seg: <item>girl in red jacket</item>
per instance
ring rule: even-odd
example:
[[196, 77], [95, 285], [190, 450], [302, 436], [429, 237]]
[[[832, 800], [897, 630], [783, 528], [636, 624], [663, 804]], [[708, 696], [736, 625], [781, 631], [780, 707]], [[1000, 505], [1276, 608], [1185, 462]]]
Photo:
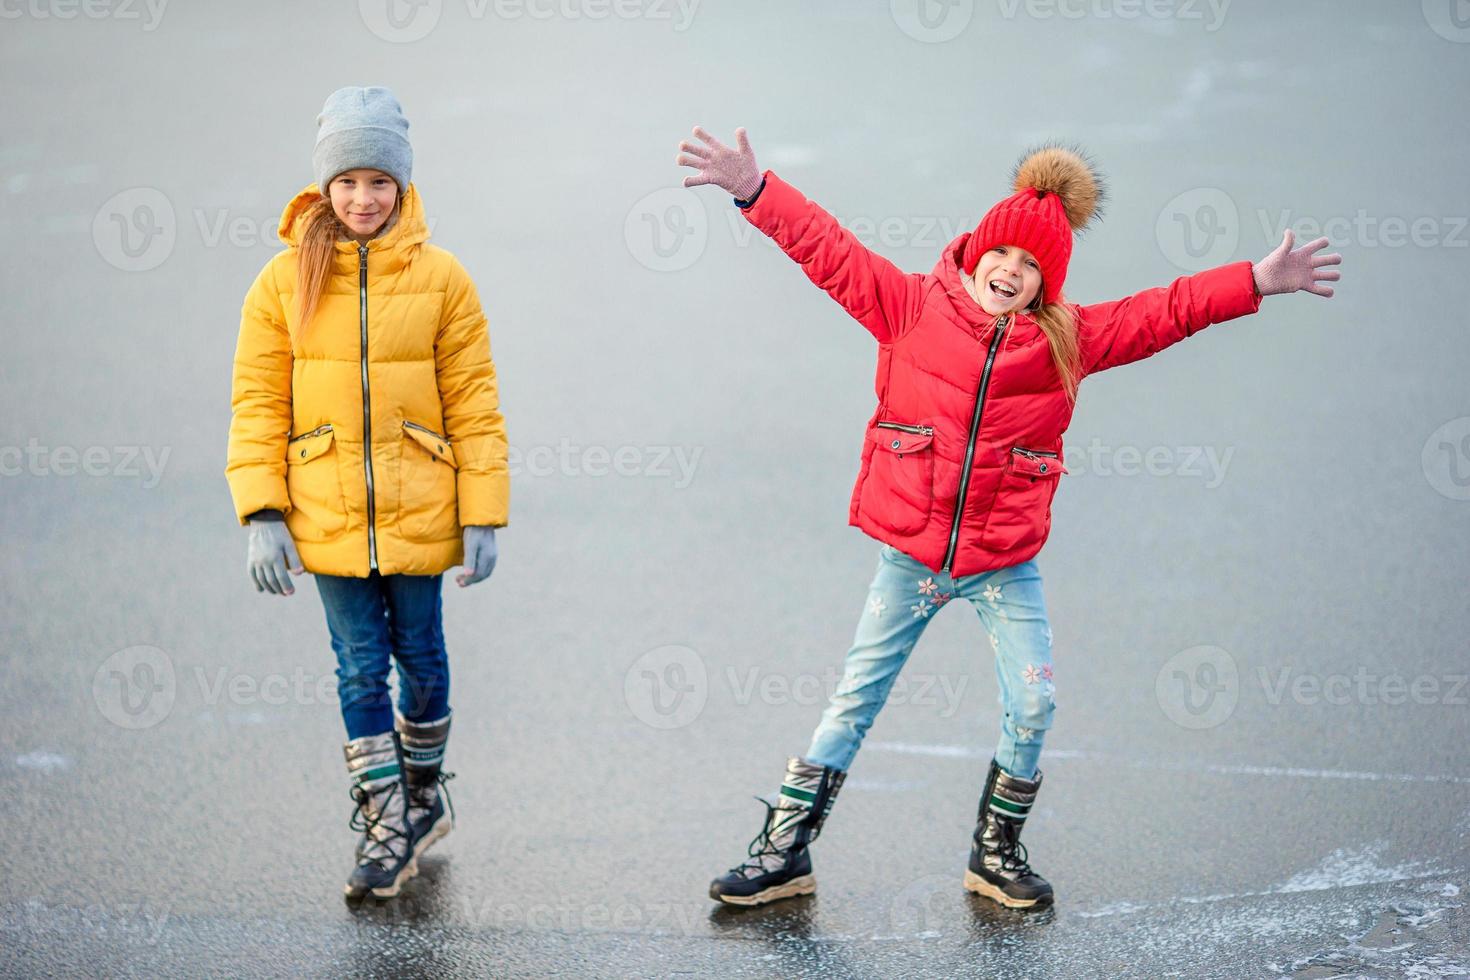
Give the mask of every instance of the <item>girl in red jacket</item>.
[[850, 501], [849, 522], [884, 544], [843, 675], [804, 755], [790, 758], [783, 784], [744, 862], [710, 884], [711, 898], [747, 906], [816, 891], [807, 846], [816, 838], [861, 742], [923, 630], [939, 607], [960, 597], [976, 608], [995, 656], [1003, 729], [982, 792], [964, 887], [1013, 908], [1049, 904], [1054, 890], [1030, 865], [1019, 835], [1042, 782], [1037, 763], [1055, 709], [1051, 639], [1036, 556], [1049, 535], [1051, 505], [1064, 465], [1062, 437], [1070, 421], [1078, 385], [1086, 375], [1147, 357], [1205, 327], [1257, 311], [1263, 296], [1302, 290], [1330, 298], [1339, 254], [1317, 255], [1326, 237], [1294, 250], [1292, 231], [1264, 260], [1232, 262], [1117, 301], [1079, 307], [1062, 296], [1074, 235], [1099, 211], [1105, 188], [1089, 160], [1071, 149], [1050, 144], [1025, 155], [1013, 171], [1013, 194], [992, 207], [976, 228], [948, 244], [931, 274], [907, 274], [866, 248], [831, 216], [771, 171], [760, 171], [743, 128], [732, 149], [696, 126], [697, 143], [681, 142], [677, 163], [699, 170], [684, 185], [715, 184], [733, 195], [744, 214], [873, 335], [879, 344], [875, 385], [879, 405], [868, 423], [859, 476]]

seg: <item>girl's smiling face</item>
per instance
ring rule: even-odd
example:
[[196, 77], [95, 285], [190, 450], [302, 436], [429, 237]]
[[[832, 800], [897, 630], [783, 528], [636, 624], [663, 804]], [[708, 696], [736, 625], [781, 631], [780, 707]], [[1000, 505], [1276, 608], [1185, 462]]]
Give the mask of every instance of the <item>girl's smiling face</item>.
[[972, 279], [967, 282], [971, 294], [988, 314], [995, 316], [1015, 310], [1025, 310], [1039, 294], [1043, 282], [1039, 265], [1028, 250], [1012, 245], [998, 245], [981, 254]]
[[329, 193], [334, 212], [355, 240], [366, 243], [381, 230], [394, 208], [398, 194], [396, 182], [388, 175], [376, 169], [354, 169], [338, 175], [330, 182]]

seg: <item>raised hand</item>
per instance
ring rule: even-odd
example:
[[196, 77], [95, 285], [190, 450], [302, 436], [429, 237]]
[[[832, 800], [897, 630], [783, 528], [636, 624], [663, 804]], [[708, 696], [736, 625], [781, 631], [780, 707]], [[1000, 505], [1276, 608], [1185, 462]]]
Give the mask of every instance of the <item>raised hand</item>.
[[258, 591], [266, 591], [280, 595], [291, 595], [294, 591], [288, 571], [303, 575], [305, 570], [297, 553], [292, 537], [281, 520], [253, 519], [249, 522], [248, 569]]
[[693, 133], [704, 145], [696, 144], [686, 140], [680, 143], [676, 164], [697, 169], [699, 173], [684, 177], [683, 186], [692, 187], [711, 183], [724, 189], [738, 200], [747, 201], [761, 188], [762, 172], [758, 167], [744, 128], [736, 128], [736, 148], [727, 147], [699, 126], [694, 126]]
[[1342, 256], [1338, 253], [1317, 256], [1313, 254], [1328, 244], [1329, 238], [1321, 237], [1293, 250], [1294, 232], [1287, 227], [1281, 244], [1265, 258], [1253, 264], [1253, 273], [1256, 289], [1262, 296], [1287, 293], [1304, 290], [1323, 297], [1333, 297], [1334, 289], [1322, 283], [1340, 280], [1340, 271], [1323, 267], [1341, 264]]

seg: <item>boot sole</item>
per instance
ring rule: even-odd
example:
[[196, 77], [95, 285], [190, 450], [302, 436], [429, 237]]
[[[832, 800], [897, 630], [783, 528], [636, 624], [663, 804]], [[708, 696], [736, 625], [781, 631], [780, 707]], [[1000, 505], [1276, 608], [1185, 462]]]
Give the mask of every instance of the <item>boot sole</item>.
[[755, 906], [790, 897], [816, 893], [816, 882], [813, 875], [804, 875], [780, 885], [771, 887], [749, 896], [722, 895], [718, 896], [719, 901], [729, 904], [745, 906]]
[[452, 817], [446, 814], [438, 820], [415, 846], [416, 856], [420, 856], [427, 851], [429, 847], [449, 834], [453, 827]]
[[374, 898], [383, 899], [396, 897], [400, 892], [405, 882], [418, 874], [416, 853], [405, 865], [389, 884], [381, 886], [365, 891], [356, 891], [349, 885], [344, 887], [344, 894], [348, 899], [360, 900], [371, 894]]
[[1008, 895], [1002, 890], [984, 879], [971, 870], [967, 869], [964, 878], [964, 886], [966, 890], [989, 898], [1009, 908], [1027, 908], [1043, 904], [1049, 904], [1053, 900], [1049, 897], [1044, 899], [1021, 899]]

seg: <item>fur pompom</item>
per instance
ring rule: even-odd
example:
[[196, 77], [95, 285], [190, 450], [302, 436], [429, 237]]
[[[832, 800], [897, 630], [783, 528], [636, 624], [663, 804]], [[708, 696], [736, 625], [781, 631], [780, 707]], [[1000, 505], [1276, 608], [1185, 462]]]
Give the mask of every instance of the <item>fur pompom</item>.
[[1106, 196], [1105, 182], [1092, 160], [1083, 153], [1079, 147], [1050, 143], [1027, 151], [1014, 167], [1012, 175], [1013, 191], [1019, 192], [1027, 188], [1058, 195], [1072, 229], [1079, 232], [1095, 217], [1100, 215]]

